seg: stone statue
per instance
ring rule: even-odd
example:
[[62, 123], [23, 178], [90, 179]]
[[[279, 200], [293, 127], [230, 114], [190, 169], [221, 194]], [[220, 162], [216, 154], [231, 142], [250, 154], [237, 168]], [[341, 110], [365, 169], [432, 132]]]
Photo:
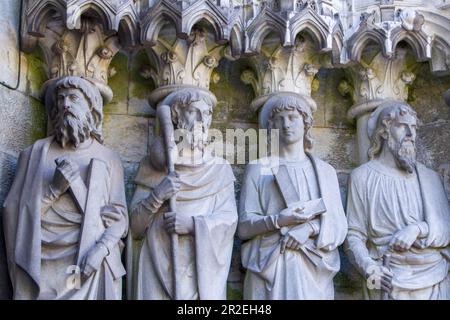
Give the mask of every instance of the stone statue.
[[[178, 129], [185, 144], [185, 148], [178, 148], [178, 156], [175, 166], [176, 173], [167, 175], [166, 162], [164, 156], [164, 144], [159, 137], [154, 140], [149, 156], [143, 159], [136, 177], [137, 188], [132, 201], [131, 228], [134, 237], [143, 238], [143, 242], [138, 259], [137, 276], [135, 283], [135, 294], [137, 299], [216, 299], [226, 299], [226, 282], [230, 266], [234, 235], [237, 223], [237, 213], [234, 190], [234, 176], [230, 165], [221, 158], [216, 157], [205, 151], [215, 97], [206, 90], [197, 88], [179, 90], [170, 94], [160, 104], [170, 106], [174, 125]], [[175, 232], [178, 236], [178, 255], [172, 258], [170, 235]], [[173, 259], [177, 259], [178, 291], [175, 295], [172, 283], [173, 269]], [[169, 212], [165, 201], [176, 195], [176, 212]]]
[[266, 100], [260, 115], [260, 126], [270, 130], [279, 129], [279, 156], [272, 154], [267, 158], [251, 163], [247, 166], [241, 193], [238, 233], [240, 238], [245, 241], [242, 245], [242, 264], [247, 270], [244, 283], [244, 299], [334, 299], [333, 279], [340, 267], [340, 260], [337, 247], [345, 240], [347, 225], [341, 199], [336, 172], [330, 165], [313, 156], [309, 153], [312, 147], [311, 129], [313, 118], [309, 102], [300, 95], [279, 93]]
[[346, 249], [351, 260], [367, 281], [364, 285], [365, 298], [376, 299], [450, 299], [450, 284], [448, 278], [449, 268], [444, 249], [450, 243], [450, 211], [447, 198], [438, 174], [416, 161], [416, 114], [407, 103], [393, 101], [385, 101], [370, 116], [368, 124], [368, 132], [371, 139], [371, 146], [368, 152], [370, 160], [353, 171], [349, 183], [347, 214], [349, 228]]
[[121, 259], [122, 238], [127, 234], [128, 220], [124, 188], [123, 170], [119, 157], [103, 145], [101, 128], [103, 103], [100, 89], [92, 81], [79, 77], [64, 77], [54, 81], [47, 89], [45, 99], [52, 131], [48, 138], [39, 140], [20, 154], [15, 179], [4, 205], [4, 226], [9, 270], [15, 299], [121, 299], [121, 279], [125, 272]]

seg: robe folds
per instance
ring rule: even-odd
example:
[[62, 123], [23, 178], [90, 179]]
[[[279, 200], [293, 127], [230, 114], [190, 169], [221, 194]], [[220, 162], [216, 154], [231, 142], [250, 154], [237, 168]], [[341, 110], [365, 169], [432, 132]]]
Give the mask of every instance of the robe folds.
[[279, 214], [286, 206], [276, 183], [275, 178], [265, 166], [275, 166], [279, 163], [270, 160], [253, 162], [247, 166], [241, 193], [239, 226], [238, 232], [243, 242], [241, 247], [242, 263], [247, 270], [244, 285], [244, 299], [334, 299], [334, 293], [333, 278], [340, 268], [340, 261], [338, 247], [344, 240], [347, 232], [347, 224], [342, 204], [336, 172], [330, 165], [309, 155], [305, 160], [288, 162], [281, 159], [279, 165], [286, 165], [301, 202], [322, 198], [327, 209], [319, 218], [320, 231], [316, 236], [310, 237], [305, 246], [314, 248], [321, 256], [317, 266], [312, 263], [303, 251], [287, 250], [283, 253], [280, 252], [282, 236], [280, 230], [269, 231], [256, 236], [249, 236], [253, 227], [266, 216]]
[[[237, 223], [237, 211], [235, 202], [234, 183], [235, 179], [230, 165], [219, 158], [212, 158], [205, 163], [198, 165], [176, 165], [175, 169], [179, 175], [181, 182], [181, 187], [176, 196], [176, 202], [177, 214], [186, 215], [194, 219], [194, 235], [178, 235], [179, 253], [177, 257], [179, 269], [178, 278], [180, 291], [178, 295], [184, 300], [197, 299], [226, 299], [226, 283], [230, 267], [234, 237]], [[132, 202], [131, 229], [133, 236], [143, 238], [137, 261], [137, 278], [134, 282], [134, 293], [137, 299], [149, 300], [158, 299], [169, 299], [173, 298], [172, 279], [172, 260], [170, 244], [170, 236], [164, 226], [163, 214], [168, 211], [168, 207], [165, 203], [155, 214], [145, 210], [136, 210], [142, 200], [148, 197], [154, 188], [162, 181], [166, 174], [153, 169], [148, 157], [143, 159], [135, 181], [138, 186]]]
[[[437, 173], [418, 163], [413, 174], [402, 173], [384, 166], [377, 160], [372, 160], [353, 171], [350, 178], [347, 208], [349, 232], [346, 244], [351, 260], [363, 275], [369, 263], [374, 262], [381, 264], [383, 255], [387, 253], [391, 255], [390, 267], [394, 275], [392, 282], [394, 288], [391, 297], [395, 299], [450, 299], [448, 275], [449, 266], [444, 254], [450, 242], [450, 210], [445, 192], [441, 181]], [[417, 239], [424, 245], [423, 249], [413, 246], [409, 250], [402, 252], [389, 249], [389, 244], [394, 234], [409, 225], [423, 223], [427, 225], [428, 233], [426, 237]], [[368, 290], [364, 283], [365, 298], [379, 298], [379, 290]]]
[[[128, 227], [128, 218], [124, 188], [123, 171], [120, 159], [111, 151], [94, 140], [90, 146], [81, 150], [61, 150], [52, 136], [45, 139], [39, 140], [20, 154], [17, 167], [17, 172], [11, 189], [5, 201], [3, 215], [5, 239], [9, 272], [13, 288], [14, 299], [121, 299], [121, 279], [125, 272], [121, 259], [121, 243], [120, 238], [126, 235]], [[97, 229], [88, 231], [96, 235], [98, 241], [103, 235], [107, 235], [104, 240], [109, 252], [99, 269], [86, 279], [82, 277], [80, 287], [72, 288], [66, 285], [71, 268], [76, 266], [78, 249], [80, 245], [83, 216], [68, 191], [55, 201], [47, 211], [42, 210], [42, 202], [45, 192], [51, 182], [56, 165], [52, 156], [68, 155], [75, 157], [80, 168], [82, 178], [87, 186], [86, 171], [81, 169], [87, 167], [92, 158], [104, 163], [106, 170], [101, 173], [98, 183], [105, 186], [101, 192], [97, 191], [91, 201], [95, 201], [96, 205], [113, 207], [116, 212], [120, 213], [121, 218], [108, 229], [104, 229], [99, 212], [95, 213]]]

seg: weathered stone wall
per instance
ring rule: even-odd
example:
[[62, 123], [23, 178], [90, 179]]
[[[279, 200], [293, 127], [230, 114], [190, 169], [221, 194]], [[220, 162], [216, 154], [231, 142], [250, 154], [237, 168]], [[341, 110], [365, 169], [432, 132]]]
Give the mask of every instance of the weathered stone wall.
[[[113, 101], [105, 106], [104, 132], [106, 145], [120, 154], [125, 169], [127, 198], [130, 202], [134, 190], [133, 179], [140, 161], [147, 153], [155, 128], [154, 114], [148, 104], [147, 97], [154, 87], [153, 82], [142, 77], [141, 73], [142, 67], [149, 63], [143, 51], [118, 53], [111, 64], [117, 72], [109, 81], [115, 95]], [[46, 119], [44, 106], [40, 101], [40, 89], [46, 78], [42, 56], [37, 52], [32, 54], [21, 54], [20, 84], [17, 90], [12, 90], [0, 85], [0, 202], [2, 204], [12, 182], [19, 151], [46, 135]], [[351, 99], [340, 95], [337, 90], [338, 83], [345, 77], [344, 69], [321, 69], [316, 77], [320, 85], [313, 94], [318, 106], [315, 118], [313, 133], [315, 140], [314, 153], [331, 164], [337, 169], [344, 203], [346, 198], [346, 186], [348, 175], [356, 166], [355, 125], [347, 119], [347, 111], [352, 105]], [[421, 63], [416, 71], [417, 77], [410, 91], [409, 101], [416, 110], [421, 121], [419, 133], [419, 160], [442, 173], [450, 196], [450, 108], [445, 105], [442, 95], [450, 86], [450, 78], [433, 76], [429, 71], [429, 63]], [[220, 82], [211, 85], [211, 91], [216, 94], [219, 102], [215, 110], [213, 127], [222, 130], [229, 128], [257, 128], [257, 115], [250, 111], [249, 105], [254, 97], [252, 87], [241, 82], [240, 75], [247, 66], [245, 58], [234, 62], [223, 60], [217, 70], [220, 76]], [[360, 299], [359, 277], [342, 253], [342, 270], [335, 279], [337, 299]], [[2, 48], [11, 54], [0, 55], [1, 73], [5, 80], [14, 84], [13, 69], [7, 72], [6, 66], [18, 65], [18, 57], [14, 59], [14, 52], [17, 48], [16, 37], [1, 38]], [[236, 240], [235, 253], [229, 279], [229, 298], [240, 298], [243, 275], [239, 259], [239, 241]], [[19, 25], [17, 1], [9, 1], [6, 7], [11, 10], [0, 21], [1, 30], [17, 30]], [[4, 256], [2, 233], [0, 239], [0, 298], [8, 298], [10, 292]], [[237, 178], [236, 191], [238, 196], [244, 169], [244, 165], [234, 165], [234, 171]]]
[[[2, 9], [0, 13], [0, 27], [2, 31], [0, 35], [0, 81], [5, 85], [0, 85], [0, 203], [2, 204], [8, 192], [14, 176], [16, 163], [20, 151], [38, 139], [45, 137], [46, 130], [45, 111], [43, 104], [39, 100], [39, 89], [45, 79], [42, 61], [38, 54], [32, 55], [20, 54], [18, 48], [18, 40], [20, 1], [7, 0], [2, 3]], [[7, 272], [4, 250], [3, 227], [0, 228], [0, 299], [10, 298], [10, 284]], [[15, 91], [5, 86], [16, 87], [19, 68], [20, 72], [19, 86]]]

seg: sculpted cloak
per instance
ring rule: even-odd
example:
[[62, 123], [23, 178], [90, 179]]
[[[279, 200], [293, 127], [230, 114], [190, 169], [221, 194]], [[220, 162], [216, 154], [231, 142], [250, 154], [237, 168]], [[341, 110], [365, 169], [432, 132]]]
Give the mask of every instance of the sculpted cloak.
[[[220, 158], [212, 158], [205, 163], [198, 165], [175, 165], [181, 181], [181, 188], [176, 197], [176, 203], [177, 213], [193, 217], [194, 223], [194, 235], [178, 235], [179, 249], [178, 263], [179, 267], [180, 297], [185, 300], [192, 299], [226, 299], [226, 284], [230, 266], [234, 238], [237, 222], [237, 211], [235, 202], [234, 183], [235, 179], [230, 165]], [[167, 204], [163, 205], [158, 212], [152, 214], [140, 204], [163, 179], [166, 173], [155, 170], [152, 166], [148, 156], [142, 160], [137, 176], [135, 180], [138, 186], [132, 202], [131, 229], [134, 237], [143, 238], [137, 261], [135, 285], [135, 294], [137, 299], [169, 299], [173, 297], [172, 286], [172, 261], [170, 245], [170, 236], [164, 227], [163, 214], [169, 210]]]
[[[445, 257], [445, 251], [450, 241], [450, 210], [447, 197], [438, 174], [417, 162], [415, 174], [404, 174], [384, 166], [376, 159], [364, 164], [353, 171], [350, 177], [347, 210], [349, 229], [346, 246], [351, 259], [362, 274], [371, 258], [381, 265], [382, 256], [389, 250], [388, 245], [393, 235], [398, 231], [411, 224], [425, 224], [429, 234], [425, 238], [419, 239], [425, 246], [424, 250], [413, 246], [410, 250], [404, 252], [390, 251], [391, 261], [390, 267], [394, 274], [392, 283], [394, 287], [391, 297], [395, 299], [449, 299], [448, 262]], [[368, 290], [365, 282], [363, 286], [366, 298], [380, 299], [380, 290]]]
[[[4, 204], [3, 220], [8, 264], [15, 299], [121, 299], [121, 277], [126, 273], [121, 261], [120, 238], [126, 235], [128, 227], [128, 219], [125, 196], [122, 165], [118, 156], [95, 140], [85, 149], [73, 151], [79, 161], [88, 164], [91, 159], [95, 158], [105, 164], [105, 170], [95, 175], [100, 180], [95, 183], [105, 187], [95, 191], [95, 196], [91, 200], [98, 206], [110, 205], [122, 215], [121, 219], [105, 230], [98, 211], [96, 221], [93, 221], [97, 228], [89, 230], [97, 239], [101, 238], [110, 252], [99, 269], [88, 278], [82, 280], [79, 288], [66, 287], [66, 280], [76, 263], [77, 252], [80, 245], [81, 229], [84, 214], [78, 210], [69, 191], [62, 195], [46, 212], [42, 212], [42, 200], [52, 178], [56, 165], [51, 155], [56, 143], [53, 136], [44, 139], [39, 140], [22, 152], [19, 157], [15, 179]], [[66, 154], [60, 150], [59, 155]]]
[[319, 159], [311, 156], [302, 161], [290, 161], [280, 160], [280, 165], [286, 165], [301, 202], [322, 198], [327, 211], [321, 215], [319, 223], [320, 231], [314, 237], [310, 237], [305, 245], [319, 252], [321, 258], [316, 258], [317, 266], [301, 251], [287, 250], [283, 253], [280, 252], [282, 236], [280, 230], [268, 231], [255, 237], [250, 236], [252, 228], [268, 216], [279, 214], [286, 206], [276, 183], [275, 178], [264, 165], [264, 161], [260, 160], [247, 166], [241, 193], [239, 227], [238, 231], [241, 239], [246, 241], [241, 244], [242, 264], [247, 270], [244, 285], [244, 299], [334, 299], [334, 293], [333, 278], [340, 268], [340, 261], [338, 247], [344, 240], [347, 232], [347, 225], [340, 194], [336, 172], [333, 167]]

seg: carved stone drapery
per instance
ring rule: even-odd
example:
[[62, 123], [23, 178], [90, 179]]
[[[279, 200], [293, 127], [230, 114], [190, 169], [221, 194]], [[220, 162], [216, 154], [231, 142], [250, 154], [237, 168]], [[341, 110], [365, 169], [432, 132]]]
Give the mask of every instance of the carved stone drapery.
[[[358, 136], [360, 148], [361, 160], [366, 157], [367, 141], [364, 117], [383, 99], [392, 98], [406, 101], [408, 85], [415, 79], [406, 62], [396, 62], [399, 57], [396, 53], [399, 42], [406, 41], [413, 50], [417, 60], [429, 60], [432, 71], [439, 75], [448, 74], [450, 66], [450, 24], [449, 7], [437, 7], [437, 1], [420, 8], [414, 6], [417, 0], [392, 1], [394, 5], [382, 7], [375, 0], [365, 7], [356, 6], [354, 0], [332, 1], [281, 1], [232, 0], [226, 1], [200, 0], [194, 1], [154, 0], [29, 0], [26, 7], [23, 49], [30, 51], [38, 45], [43, 49], [47, 63], [48, 77], [55, 78], [70, 74], [95, 78], [104, 83], [115, 73], [108, 66], [119, 47], [147, 48], [153, 62], [152, 66], [144, 69], [143, 73], [153, 78], [159, 88], [170, 89], [171, 85], [191, 86], [207, 88], [210, 81], [218, 80], [213, 68], [223, 56], [234, 58], [247, 55], [254, 55], [255, 62], [254, 71], [244, 73], [243, 78], [254, 86], [257, 97], [274, 92], [291, 91], [309, 95], [317, 84], [313, 77], [320, 64], [301, 48], [295, 41], [299, 32], [305, 31], [319, 43], [318, 51], [331, 53], [333, 63], [348, 70], [352, 81], [342, 82], [339, 88], [342, 92], [351, 94], [356, 104], [350, 111], [353, 118], [358, 117]], [[264, 41], [269, 33], [277, 33], [283, 45], [269, 55], [264, 56]], [[375, 41], [379, 46], [381, 54], [371, 61], [361, 61], [364, 50], [370, 41]], [[159, 43], [163, 29], [168, 26], [174, 26], [172, 34], [178, 36], [173, 42]], [[212, 33], [201, 28], [193, 28], [200, 20], [207, 21], [212, 27]], [[345, 20], [354, 16], [358, 23], [347, 24]], [[354, 4], [347, 12], [342, 6]], [[373, 10], [377, 11], [372, 22], [370, 14]], [[275, 57], [280, 60], [272, 61], [267, 57]], [[362, 15], [362, 25], [358, 26]]]

